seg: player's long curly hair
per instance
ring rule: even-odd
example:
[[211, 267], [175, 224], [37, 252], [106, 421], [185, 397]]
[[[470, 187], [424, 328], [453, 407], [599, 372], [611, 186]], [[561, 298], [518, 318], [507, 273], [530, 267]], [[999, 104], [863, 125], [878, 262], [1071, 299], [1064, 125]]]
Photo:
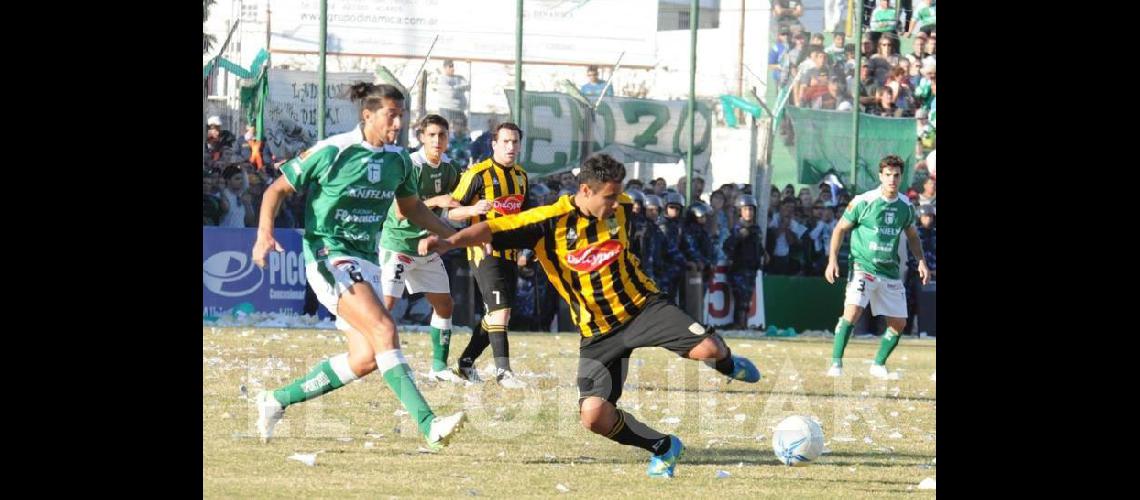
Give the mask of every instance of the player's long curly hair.
[[360, 102], [364, 108], [374, 112], [381, 107], [382, 101], [386, 99], [391, 100], [404, 101], [406, 96], [395, 86], [388, 84], [374, 84], [366, 82], [357, 82], [350, 87], [349, 94], [350, 99], [355, 102]]

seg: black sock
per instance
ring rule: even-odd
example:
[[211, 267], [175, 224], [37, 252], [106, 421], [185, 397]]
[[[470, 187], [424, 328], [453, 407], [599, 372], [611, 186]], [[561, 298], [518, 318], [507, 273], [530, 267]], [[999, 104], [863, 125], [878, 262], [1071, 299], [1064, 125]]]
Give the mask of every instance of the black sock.
[[711, 366], [720, 373], [731, 377], [734, 371], [734, 362], [731, 353], [726, 344], [726, 349], [729, 351], [727, 356], [723, 359], [709, 362], [713, 360], [705, 360], [706, 365]]
[[485, 328], [488, 334], [490, 343], [495, 360], [496, 367], [503, 370], [510, 370], [509, 345], [507, 334], [507, 329], [505, 325], [491, 325], [487, 324]]
[[621, 444], [639, 447], [656, 455], [661, 455], [669, 451], [671, 441], [668, 436], [657, 431], [638, 421], [630, 414], [619, 409], [617, 411], [618, 420], [613, 429], [605, 437]]
[[469, 368], [473, 367], [475, 359], [479, 357], [489, 344], [488, 334], [484, 328], [485, 322], [484, 320], [473, 330], [471, 339], [461, 355], [458, 364], [459, 368]]

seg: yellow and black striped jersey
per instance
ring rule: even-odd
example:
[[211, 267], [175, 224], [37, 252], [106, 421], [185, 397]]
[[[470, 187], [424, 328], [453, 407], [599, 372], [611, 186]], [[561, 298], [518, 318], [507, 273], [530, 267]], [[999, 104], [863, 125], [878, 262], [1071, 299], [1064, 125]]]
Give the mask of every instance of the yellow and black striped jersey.
[[630, 250], [629, 235], [632, 230], [632, 200], [623, 193], [619, 198], [619, 206], [612, 217], [604, 219], [590, 217], [580, 213], [573, 203], [574, 195], [564, 195], [551, 205], [537, 207], [515, 215], [495, 218], [488, 222], [492, 235], [492, 244], [495, 250], [532, 248], [552, 284], [569, 306], [573, 322], [579, 327], [582, 336], [588, 337], [606, 334], [631, 320], [642, 308], [650, 297], [658, 293], [655, 283], [640, 267], [640, 262]]
[[[471, 225], [487, 220], [508, 215], [517, 214], [524, 210], [528, 180], [527, 174], [517, 163], [511, 167], [504, 167], [491, 158], [487, 159], [472, 166], [462, 174], [452, 197], [466, 207], [482, 199], [492, 203], [492, 208], [484, 215], [471, 217]], [[468, 260], [477, 264], [483, 257], [483, 248], [473, 247], [467, 250]], [[491, 255], [512, 260], [516, 259], [518, 253], [514, 250], [504, 251], [494, 250]]]

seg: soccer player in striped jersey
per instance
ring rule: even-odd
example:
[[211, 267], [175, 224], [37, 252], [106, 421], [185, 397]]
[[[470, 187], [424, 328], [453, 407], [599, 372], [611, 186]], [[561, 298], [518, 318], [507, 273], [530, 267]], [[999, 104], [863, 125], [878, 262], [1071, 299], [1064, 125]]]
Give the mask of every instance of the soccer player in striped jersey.
[[639, 347], [663, 347], [682, 357], [702, 361], [732, 379], [755, 383], [761, 376], [752, 361], [732, 353], [722, 337], [706, 331], [699, 323], [661, 297], [657, 287], [630, 249], [632, 226], [632, 199], [621, 192], [626, 168], [607, 154], [594, 154], [582, 165], [577, 192], [560, 197], [554, 204], [482, 222], [443, 239], [431, 235], [420, 241], [420, 254], [458, 247], [475, 247], [489, 243], [497, 250], [531, 248], [555, 289], [567, 303], [581, 336], [577, 379], [581, 425], [620, 444], [639, 447], [651, 453], [647, 474], [652, 477], [672, 477], [684, 447], [677, 436], [660, 433], [615, 406], [621, 395], [631, 353]]
[[[509, 322], [511, 300], [514, 296], [517, 283], [517, 251], [476, 247], [467, 249], [470, 266], [486, 307], [483, 319], [473, 330], [471, 339], [459, 358], [456, 374], [470, 381], [479, 381], [474, 363], [487, 346], [491, 345], [495, 366], [495, 378], [504, 388], [517, 389], [525, 388], [525, 383], [514, 375], [510, 365], [507, 326]], [[528, 183], [527, 174], [516, 161], [521, 149], [522, 131], [515, 123], [505, 122], [495, 128], [492, 145], [493, 155], [464, 172], [452, 196], [461, 205], [470, 206], [482, 199], [491, 203], [491, 210], [471, 216], [471, 225], [522, 212]]]

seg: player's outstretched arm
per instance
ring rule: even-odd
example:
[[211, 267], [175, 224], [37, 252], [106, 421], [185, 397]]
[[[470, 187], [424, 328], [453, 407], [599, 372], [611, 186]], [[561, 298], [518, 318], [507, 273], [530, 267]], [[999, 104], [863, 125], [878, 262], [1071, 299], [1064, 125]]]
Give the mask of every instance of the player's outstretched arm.
[[482, 245], [490, 243], [492, 234], [489, 225], [485, 222], [481, 222], [453, 234], [445, 238], [440, 238], [434, 235], [421, 239], [418, 247], [420, 255], [427, 255], [433, 252], [443, 253], [457, 247], [469, 247]]
[[446, 224], [432, 213], [416, 195], [402, 197], [397, 198], [398, 210], [409, 220], [416, 225], [438, 235], [447, 236], [454, 234], [455, 230]]

